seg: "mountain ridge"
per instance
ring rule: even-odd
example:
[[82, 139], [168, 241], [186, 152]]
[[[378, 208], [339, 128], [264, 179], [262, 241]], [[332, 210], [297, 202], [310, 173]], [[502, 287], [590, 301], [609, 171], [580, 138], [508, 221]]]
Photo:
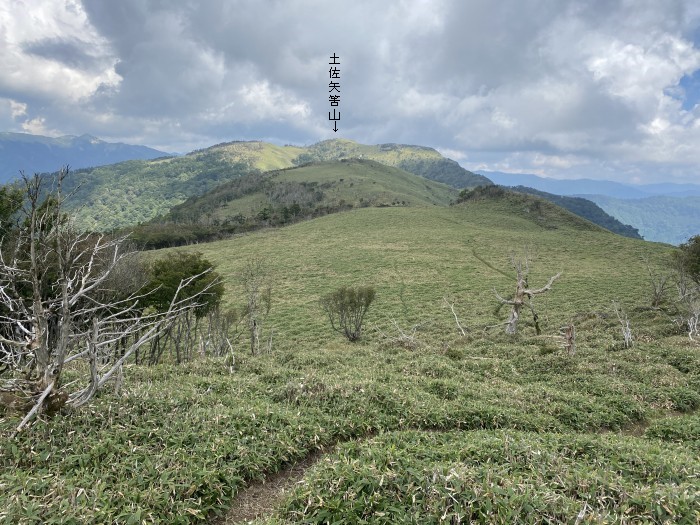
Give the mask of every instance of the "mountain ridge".
[[10, 182], [18, 178], [21, 171], [27, 174], [53, 172], [60, 167], [67, 165], [75, 169], [79, 169], [117, 163], [123, 161], [153, 159], [171, 155], [165, 152], [144, 146], [121, 143], [110, 143], [88, 134], [78, 136], [68, 135], [53, 138], [45, 136], [22, 133], [0, 132], [0, 184]]
[[673, 183], [656, 183], [636, 185], [621, 183], [615, 181], [590, 179], [586, 178], [580, 179], [559, 179], [544, 177], [533, 174], [510, 173], [494, 171], [480, 171], [496, 183], [507, 186], [526, 186], [537, 190], [565, 196], [603, 195], [623, 199], [633, 199], [654, 196], [680, 196], [695, 195], [700, 196], [700, 185], [687, 183], [683, 184]]
[[219, 144], [181, 156], [141, 161], [136, 160], [75, 171], [67, 182], [67, 189], [76, 188], [75, 206], [79, 226], [90, 229], [107, 230], [145, 222], [166, 213], [174, 206], [182, 203], [191, 197], [203, 194], [220, 184], [247, 174], [296, 167], [312, 161], [345, 160], [356, 158], [376, 161], [437, 182], [447, 182], [449, 178], [453, 187], [474, 187], [481, 184], [492, 184], [490, 180], [467, 171], [432, 148], [393, 144], [370, 146], [343, 139], [331, 139], [304, 148], [297, 146], [280, 146], [260, 141], [234, 141]]
[[372, 160], [354, 158], [334, 161], [315, 162], [263, 173], [253, 172], [221, 184], [201, 195], [190, 197], [186, 201], [171, 208], [169, 212], [135, 228], [131, 238], [142, 248], [159, 248], [214, 240], [267, 227], [287, 226], [301, 221], [356, 208], [379, 207], [425, 207], [436, 206], [447, 207], [457, 196], [457, 189]]
[[571, 212], [611, 231], [620, 235], [636, 239], [642, 239], [642, 237], [637, 229], [627, 224], [624, 224], [608, 213], [593, 201], [584, 197], [572, 196], [562, 196], [522, 186], [509, 187], [511, 190], [538, 196], [543, 198]]
[[678, 245], [688, 240], [689, 237], [700, 233], [700, 185], [688, 184], [659, 183], [635, 186], [615, 182], [586, 179], [565, 180], [561, 179], [550, 179], [530, 174], [517, 174], [497, 172], [483, 172], [491, 175], [496, 183], [511, 187], [519, 185], [528, 186], [536, 190], [567, 197], [580, 197], [593, 202], [605, 212], [620, 222], [636, 229], [647, 240]]

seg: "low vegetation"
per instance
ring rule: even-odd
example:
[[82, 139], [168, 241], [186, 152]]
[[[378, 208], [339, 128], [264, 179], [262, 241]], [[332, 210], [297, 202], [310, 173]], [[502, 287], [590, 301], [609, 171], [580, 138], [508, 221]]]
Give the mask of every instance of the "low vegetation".
[[[543, 200], [490, 188], [475, 191], [454, 206], [413, 206], [361, 207], [276, 229], [267, 229], [191, 248], [189, 252], [161, 251], [157, 258], [197, 252], [216, 267], [226, 286], [219, 306], [250, 316], [252, 300], [270, 340], [248, 327], [239, 339], [230, 339], [231, 356], [209, 351], [205, 345], [183, 365], [166, 358], [151, 368], [124, 362], [124, 382], [119, 390], [106, 385], [80, 410], [63, 410], [49, 418], [46, 414], [12, 439], [18, 418], [9, 412], [0, 416], [0, 523], [205, 523], [225, 510], [247, 483], [278, 471], [322, 448], [337, 445], [261, 523], [461, 523], [623, 522], [698, 523], [700, 353], [676, 297], [650, 307], [650, 276], [669, 270], [670, 247], [617, 236]], [[369, 284], [377, 295], [363, 316], [362, 338], [354, 342], [330, 330], [319, 300], [333, 294], [341, 282], [352, 289]], [[503, 333], [510, 316], [493, 290], [538, 291], [562, 272], [547, 292], [526, 297], [537, 317], [521, 316], [516, 334]], [[71, 361], [62, 372], [66, 384], [85, 375], [85, 364]], [[627, 348], [616, 310], [623, 310], [635, 343]], [[575, 353], [568, 349], [562, 327], [576, 327]], [[520, 251], [528, 253], [527, 273], [512, 264]], [[408, 326], [412, 343], [385, 334]], [[250, 267], [261, 269], [254, 287], [244, 277]], [[264, 297], [271, 283], [270, 309]]]
[[[695, 523], [698, 517], [697, 460], [692, 451], [633, 438], [564, 433], [548, 434], [482, 430], [470, 432], [390, 432], [365, 442], [348, 443], [318, 465], [281, 509], [278, 517], [266, 523], [330, 523], [341, 517], [344, 523], [568, 523], [575, 519], [581, 522], [623, 523], [629, 520], [652, 523]], [[648, 505], [653, 499], [661, 504]]]

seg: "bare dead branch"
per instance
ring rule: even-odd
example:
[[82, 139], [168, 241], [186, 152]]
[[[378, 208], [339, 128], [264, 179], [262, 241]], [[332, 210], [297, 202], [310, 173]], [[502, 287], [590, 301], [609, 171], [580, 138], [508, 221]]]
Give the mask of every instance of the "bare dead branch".
[[33, 418], [41, 408], [45, 399], [52, 391], [54, 387], [55, 382], [51, 382], [44, 390], [34, 405], [33, 408], [29, 411], [16, 428], [11, 437], [13, 438], [17, 436], [21, 431]]
[[445, 303], [450, 309], [454, 317], [456, 325], [462, 336], [464, 337], [466, 336], [466, 332], [459, 322], [459, 319], [455, 310], [454, 306], [454, 302], [449, 302], [447, 298], [448, 297], [443, 297], [443, 299]]

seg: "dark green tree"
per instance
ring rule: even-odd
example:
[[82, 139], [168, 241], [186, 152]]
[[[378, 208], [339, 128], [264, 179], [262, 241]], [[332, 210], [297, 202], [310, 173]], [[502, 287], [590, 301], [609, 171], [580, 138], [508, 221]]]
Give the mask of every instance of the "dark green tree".
[[700, 234], [692, 237], [685, 243], [680, 246], [680, 250], [676, 255], [678, 264], [690, 279], [692, 279], [695, 283], [700, 285]]
[[0, 236], [3, 236], [11, 230], [13, 221], [12, 220], [22, 207], [23, 199], [23, 194], [20, 187], [9, 185], [0, 186]]
[[224, 286], [219, 274], [212, 270], [213, 264], [203, 257], [202, 253], [177, 251], [168, 254], [164, 257], [155, 261], [150, 268], [151, 278], [146, 287], [147, 295], [144, 299], [144, 306], [151, 306], [160, 312], [167, 311], [182, 281], [192, 279], [188, 287], [180, 292], [179, 299], [183, 300], [196, 297], [197, 305], [193, 310], [197, 318], [201, 318], [219, 306], [224, 292]]

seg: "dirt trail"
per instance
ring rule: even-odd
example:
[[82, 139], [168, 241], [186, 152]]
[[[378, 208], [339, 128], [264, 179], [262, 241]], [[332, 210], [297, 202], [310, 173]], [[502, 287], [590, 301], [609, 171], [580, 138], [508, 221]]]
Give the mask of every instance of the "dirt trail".
[[[281, 501], [303, 478], [307, 470], [336, 448], [335, 446], [329, 446], [313, 452], [302, 460], [287, 468], [269, 476], [263, 482], [255, 482], [243, 488], [233, 501], [232, 506], [226, 515], [210, 520], [210, 525], [234, 525], [245, 524], [257, 518], [268, 516], [275, 510]], [[676, 411], [666, 411], [648, 420], [630, 423], [618, 431], [620, 434], [638, 437], [642, 436], [651, 423], [660, 419], [679, 417], [690, 414]], [[606, 430], [599, 430], [600, 435], [611, 432]], [[371, 438], [374, 434], [370, 434], [361, 439]]]
[[242, 489], [235, 499], [227, 514], [211, 521], [211, 525], [224, 525], [245, 524], [257, 518], [270, 515], [277, 507], [283, 497], [287, 495], [303, 477], [307, 469], [319, 461], [327, 453], [333, 448], [313, 452], [308, 456], [293, 465], [267, 477], [263, 482], [255, 482]]

